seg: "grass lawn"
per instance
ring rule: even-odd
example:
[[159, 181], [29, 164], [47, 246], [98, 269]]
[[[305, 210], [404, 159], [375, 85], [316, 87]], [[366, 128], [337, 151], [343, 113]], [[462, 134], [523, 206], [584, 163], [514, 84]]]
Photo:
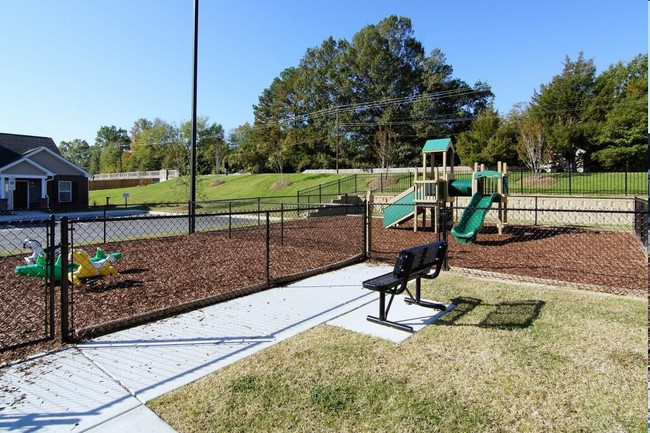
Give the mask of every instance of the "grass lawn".
[[[360, 174], [352, 181], [350, 175], [322, 174], [290, 174], [277, 174], [198, 176], [197, 181], [197, 200], [201, 201], [259, 197], [283, 197], [277, 201], [286, 201], [296, 196], [299, 191], [304, 192], [320, 185], [330, 184], [321, 191], [326, 196], [324, 201], [328, 201], [341, 190], [341, 193], [363, 192], [370, 187], [376, 192], [390, 191], [397, 194], [411, 186], [410, 174], [391, 175], [387, 181], [381, 183], [377, 174]], [[525, 182], [521, 183], [521, 172], [510, 172], [510, 194], [568, 194], [569, 190], [575, 195], [620, 196], [627, 187], [628, 195], [647, 196], [647, 173], [641, 173], [543, 173], [541, 179], [533, 181], [530, 174], [524, 174]], [[187, 202], [189, 195], [189, 177], [144, 186], [90, 191], [89, 204], [93, 206], [103, 206], [106, 202], [106, 197], [110, 197], [110, 203], [116, 205], [124, 205], [124, 192], [129, 194], [128, 204], [172, 203]], [[319, 189], [309, 191], [310, 197], [302, 197], [302, 201], [309, 200], [315, 203], [318, 199]], [[468, 174], [458, 173], [457, 178], [471, 178]], [[337, 180], [345, 180], [339, 185], [335, 184]], [[371, 179], [375, 179], [370, 186]]]
[[469, 277], [450, 272], [423, 284], [426, 297], [440, 301], [451, 300], [459, 307], [401, 344], [397, 344], [323, 324], [148, 403], [151, 408], [179, 432], [593, 432], [647, 432], [647, 300], [526, 284], [518, 284]]
[[628, 195], [648, 196], [647, 174], [643, 172], [633, 172], [627, 173], [623, 172], [583, 173], [542, 173], [540, 179], [534, 179], [532, 174], [525, 173], [521, 182], [521, 173], [515, 171], [509, 174], [510, 194], [569, 194], [570, 192], [574, 195], [617, 196], [622, 195], [626, 190]]
[[[341, 178], [344, 175], [304, 174], [258, 174], [260, 175], [198, 176], [197, 181], [197, 197], [198, 201], [259, 197], [295, 197], [298, 191]], [[125, 188], [97, 190], [90, 190], [89, 205], [105, 205], [106, 197], [110, 197], [110, 204], [124, 204], [123, 193], [129, 193], [128, 204], [142, 204], [180, 202], [187, 202], [189, 197], [189, 178], [177, 178], [151, 185]], [[282, 188], [275, 188], [282, 183]]]

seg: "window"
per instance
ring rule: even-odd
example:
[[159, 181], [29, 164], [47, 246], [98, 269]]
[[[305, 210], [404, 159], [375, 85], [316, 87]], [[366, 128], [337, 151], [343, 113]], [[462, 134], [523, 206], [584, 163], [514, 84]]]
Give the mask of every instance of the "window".
[[72, 181], [58, 181], [58, 200], [60, 203], [67, 202], [72, 202]]

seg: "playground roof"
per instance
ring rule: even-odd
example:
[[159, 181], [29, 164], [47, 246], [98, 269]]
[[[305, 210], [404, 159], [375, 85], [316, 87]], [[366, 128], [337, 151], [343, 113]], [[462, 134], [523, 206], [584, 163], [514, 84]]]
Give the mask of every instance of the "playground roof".
[[451, 138], [443, 138], [439, 139], [431, 139], [427, 140], [421, 152], [441, 152], [448, 151], [450, 147], [453, 148], [452, 141], [451, 143]]

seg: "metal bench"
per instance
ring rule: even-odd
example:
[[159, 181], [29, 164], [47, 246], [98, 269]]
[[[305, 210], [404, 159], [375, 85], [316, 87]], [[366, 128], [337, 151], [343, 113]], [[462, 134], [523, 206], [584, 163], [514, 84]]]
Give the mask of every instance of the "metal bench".
[[[413, 327], [404, 324], [388, 320], [387, 318], [394, 296], [406, 291], [410, 297], [405, 298], [406, 303], [439, 310], [446, 310], [446, 305], [423, 300], [420, 298], [421, 278], [433, 279], [438, 276], [444, 262], [447, 249], [447, 241], [440, 241], [403, 250], [398, 255], [392, 272], [367, 280], [362, 283], [363, 288], [379, 291], [379, 316], [367, 316], [368, 321], [392, 327], [409, 332], [413, 332]], [[415, 296], [412, 295], [407, 286], [411, 280], [415, 280]], [[390, 299], [386, 305], [386, 295], [390, 295]]]

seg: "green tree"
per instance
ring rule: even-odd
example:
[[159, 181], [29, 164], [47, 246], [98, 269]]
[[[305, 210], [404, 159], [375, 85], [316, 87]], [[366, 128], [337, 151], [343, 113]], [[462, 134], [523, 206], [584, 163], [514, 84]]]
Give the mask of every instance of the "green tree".
[[473, 119], [488, 108], [494, 97], [490, 87], [487, 83], [479, 81], [472, 87], [465, 82], [453, 76], [453, 67], [446, 62], [446, 58], [440, 49], [434, 49], [429, 56], [422, 59], [421, 66], [422, 74], [419, 86], [418, 97], [414, 102], [412, 112], [412, 118], [418, 121], [414, 126], [417, 136], [421, 139], [432, 137], [443, 137], [459, 134], [470, 129]]
[[242, 151], [261, 152], [269, 155], [269, 160], [257, 166], [264, 171], [282, 166], [284, 170], [301, 170], [312, 167], [363, 167], [418, 164], [423, 139], [456, 134], [470, 128], [472, 119], [489, 104], [493, 96], [487, 84], [479, 82], [473, 87], [452, 77], [452, 70], [438, 49], [426, 58], [421, 42], [416, 39], [409, 18], [390, 16], [377, 24], [364, 27], [355, 34], [351, 42], [327, 39], [318, 48], [308, 49], [299, 66], [285, 69], [259, 97], [259, 102], [254, 108], [255, 118], [253, 140], [256, 145], [238, 149], [238, 158], [242, 161]]
[[[209, 123], [209, 118], [201, 115], [197, 120], [197, 147], [196, 151], [197, 161], [197, 173], [201, 175], [216, 174], [223, 172], [223, 163], [228, 151], [224, 137], [223, 127], [219, 124]], [[187, 143], [191, 143], [191, 121], [186, 121], [181, 126], [183, 141]], [[187, 153], [189, 156], [189, 147]]]
[[[422, 144], [412, 139], [412, 127], [403, 119], [410, 119], [410, 101], [417, 93], [417, 84], [420, 78], [419, 61], [424, 56], [424, 50], [420, 42], [415, 39], [410, 18], [391, 16], [374, 25], [368, 25], [355, 34], [349, 48], [344, 54], [344, 61], [349, 72], [348, 79], [350, 83], [352, 109], [350, 123], [350, 132], [357, 138], [352, 144], [359, 152], [355, 164], [363, 166], [374, 165], [383, 161], [391, 160], [397, 164], [412, 162], [412, 156], [419, 153]], [[394, 151], [386, 154], [388, 138]], [[377, 147], [377, 140], [385, 143]]]
[[562, 73], [554, 77], [548, 85], [542, 85], [539, 92], [535, 91], [532, 100], [531, 107], [535, 118], [541, 120], [549, 152], [554, 164], [563, 164], [568, 168], [574, 165], [576, 150], [589, 147], [589, 132], [588, 125], [581, 121], [593, 97], [596, 70], [593, 60], [585, 58], [581, 51], [577, 60], [573, 62], [567, 55]]
[[[298, 82], [299, 73], [297, 68], [287, 68], [273, 82], [269, 88], [265, 89], [259, 99], [258, 105], [254, 106], [255, 122], [255, 130], [252, 138], [256, 145], [257, 151], [267, 155], [267, 160], [261, 170], [270, 171], [282, 172], [285, 168], [286, 156], [292, 148], [298, 154], [300, 150], [295, 145], [302, 140], [301, 127], [304, 122], [303, 100]], [[289, 130], [293, 130], [292, 135], [288, 134]], [[295, 154], [294, 159], [300, 156]]]
[[70, 141], [61, 141], [59, 145], [59, 150], [65, 159], [87, 171], [90, 171], [91, 161], [91, 150], [89, 145], [85, 140], [77, 139]]
[[[140, 119], [136, 121], [131, 129], [132, 140], [131, 141], [131, 154], [129, 162], [129, 171], [146, 171], [159, 170], [164, 168], [169, 169], [175, 169], [183, 173], [185, 172], [185, 162], [177, 154], [178, 145], [181, 141], [180, 130], [172, 124], [157, 118], [152, 121], [145, 119]], [[176, 152], [169, 152], [174, 149]]]
[[592, 111], [599, 110], [600, 117], [593, 116], [601, 121], [595, 139], [598, 144], [599, 149], [594, 152], [593, 159], [608, 169], [623, 169], [645, 171], [647, 167], [646, 154], [647, 150], [648, 100], [648, 58], [647, 53], [636, 57], [626, 65], [620, 62], [601, 74], [597, 79], [599, 100], [607, 103], [604, 107], [598, 106], [594, 107]]
[[89, 173], [95, 174], [100, 173], [100, 162], [102, 150], [99, 146], [90, 146]]
[[309, 167], [318, 168], [350, 167], [350, 156], [346, 146], [345, 138], [341, 133], [342, 129], [338, 126], [349, 119], [349, 115], [341, 107], [350, 104], [351, 87], [343, 58], [350, 45], [346, 40], [335, 41], [331, 36], [317, 48], [308, 49], [299, 66], [299, 76], [297, 81], [304, 101], [303, 110], [309, 116], [302, 122], [299, 135], [292, 136], [290, 139], [293, 144], [289, 157], [292, 165], [299, 171]]
[[516, 151], [516, 146], [517, 140], [510, 131], [509, 127], [503, 120], [491, 104], [489, 107], [479, 113], [472, 123], [472, 129], [458, 134], [456, 147], [461, 163], [465, 165], [472, 166], [475, 162], [493, 165], [500, 161], [509, 163], [513, 163], [517, 162]]
[[262, 169], [266, 162], [266, 155], [258, 149], [254, 139], [254, 133], [253, 128], [248, 122], [234, 129], [229, 133], [228, 140], [228, 144], [232, 152], [228, 158], [232, 170], [237, 171], [242, 170], [253, 173], [259, 173]]
[[125, 129], [114, 126], [101, 126], [97, 133], [95, 141], [95, 146], [100, 149], [99, 164], [99, 173], [121, 172], [124, 171], [123, 156], [124, 152], [129, 148], [130, 139]]

